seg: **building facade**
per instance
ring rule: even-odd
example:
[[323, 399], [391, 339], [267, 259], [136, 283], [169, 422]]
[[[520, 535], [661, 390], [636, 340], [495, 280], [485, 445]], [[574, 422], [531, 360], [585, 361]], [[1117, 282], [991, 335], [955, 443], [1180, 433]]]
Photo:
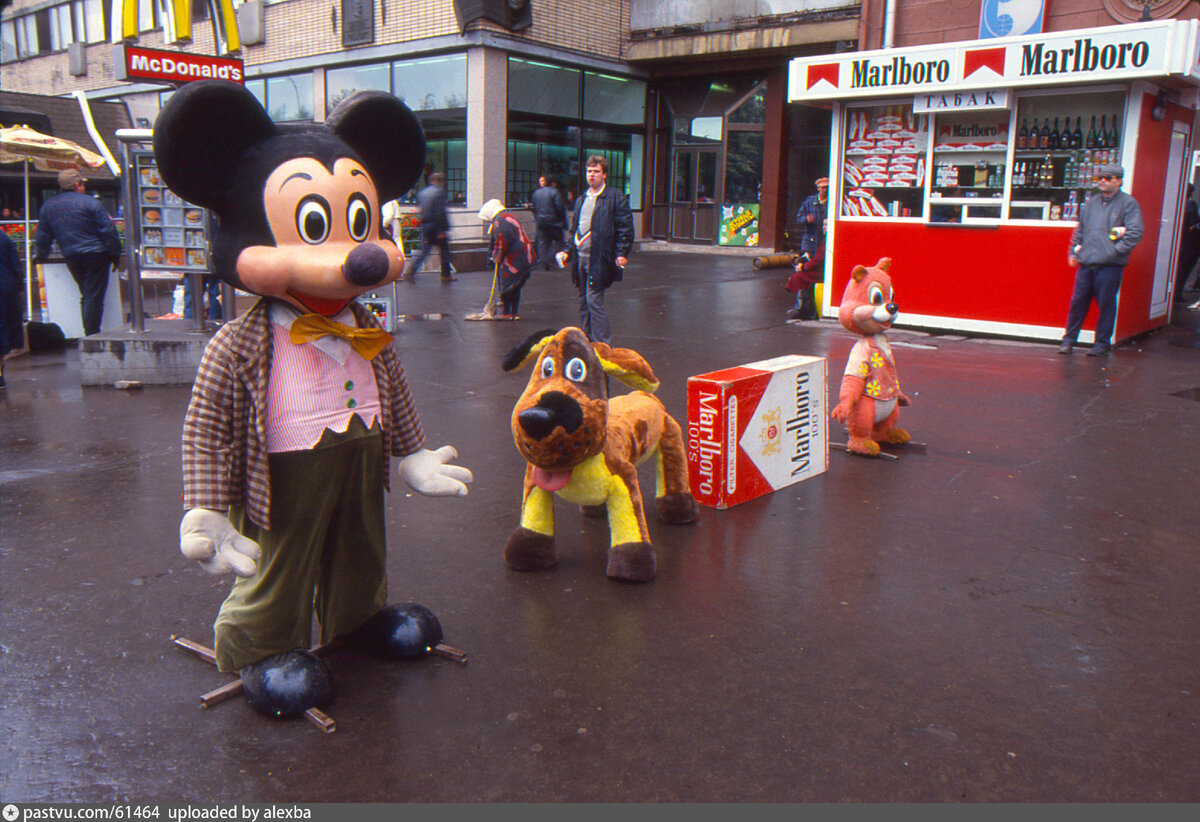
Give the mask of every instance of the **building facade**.
[[[469, 210], [496, 196], [512, 207], [527, 202], [540, 173], [553, 174], [568, 192], [582, 188], [583, 160], [592, 153], [608, 157], [611, 183], [629, 194], [642, 238], [688, 243], [792, 247], [794, 213], [818, 177], [826, 176], [831, 149], [830, 106], [788, 102], [788, 63], [795, 57], [975, 39], [991, 15], [1011, 29], [1013, 6], [1035, 6], [1044, 31], [1125, 24], [1147, 13], [1154, 19], [1196, 17], [1196, 7], [1174, 0], [1062, 0], [1053, 4], [1008, 1], [1002, 13], [994, 0], [692, 0], [337, 0], [329, 4], [306, 0], [16, 0], [0, 15], [0, 89], [61, 97], [81, 89], [89, 99], [124, 102], [135, 125], [149, 127], [173, 85], [120, 79], [116, 40], [154, 49], [211, 55], [229, 50], [244, 62], [245, 83], [277, 121], [320, 121], [338, 100], [358, 89], [383, 89], [403, 98], [421, 119], [429, 142], [429, 168], [444, 172], [451, 201]], [[169, 11], [187, 5], [191, 11], [177, 23]], [[178, 37], [190, 22], [190, 40]]]
[[[213, 56], [237, 44], [246, 83], [276, 121], [320, 121], [337, 101], [358, 89], [382, 89], [403, 98], [422, 120], [429, 144], [428, 168], [444, 172], [451, 201], [472, 210], [494, 196], [514, 207], [527, 202], [542, 173], [554, 175], [569, 193], [582, 187], [584, 158], [599, 153], [610, 161], [609, 182], [629, 194], [641, 236], [697, 243], [718, 243], [722, 211], [748, 213], [732, 242], [770, 247], [785, 244], [791, 177], [806, 176], [806, 151], [819, 158], [828, 120], [791, 122], [785, 100], [787, 62], [791, 57], [853, 47], [858, 31], [858, 3], [844, 0], [778, 0], [657, 3], [644, 0], [527, 0], [344, 0], [329, 5], [309, 0], [196, 1], [190, 11], [190, 39], [178, 39], [183, 24], [170, 19], [170, 5], [141, 0], [15, 0], [0, 19], [0, 88], [61, 97], [81, 89], [91, 100], [122, 101], [136, 126], [149, 127], [173, 85], [121, 79], [117, 40], [155, 49]], [[241, 25], [231, 35], [227, 30], [230, 17]]]

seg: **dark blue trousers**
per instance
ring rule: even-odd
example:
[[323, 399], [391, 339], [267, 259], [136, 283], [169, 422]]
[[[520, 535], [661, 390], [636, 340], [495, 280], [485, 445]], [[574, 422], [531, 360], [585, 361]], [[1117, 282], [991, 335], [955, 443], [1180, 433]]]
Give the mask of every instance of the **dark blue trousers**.
[[1096, 301], [1099, 311], [1095, 334], [1095, 344], [1104, 347], [1110, 346], [1115, 325], [1117, 295], [1121, 284], [1123, 266], [1118, 265], [1100, 266], [1080, 266], [1077, 270], [1073, 294], [1070, 302], [1063, 341], [1076, 341], [1092, 300]]
[[81, 293], [81, 316], [85, 337], [100, 332], [105, 295], [108, 285], [111, 257], [105, 253], [94, 253], [67, 258], [66, 264]]

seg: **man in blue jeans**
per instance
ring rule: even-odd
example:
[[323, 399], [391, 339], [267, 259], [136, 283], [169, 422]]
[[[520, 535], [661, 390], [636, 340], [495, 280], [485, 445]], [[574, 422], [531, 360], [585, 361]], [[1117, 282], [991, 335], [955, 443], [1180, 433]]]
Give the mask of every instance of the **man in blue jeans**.
[[85, 193], [85, 179], [77, 169], [66, 169], [58, 173], [58, 181], [62, 192], [46, 201], [39, 213], [39, 221], [35, 238], [38, 261], [44, 261], [49, 257], [53, 242], [57, 243], [81, 295], [81, 316], [85, 336], [100, 332], [110, 267], [122, 263], [122, 246], [113, 221], [97, 200]]
[[1124, 169], [1119, 165], [1112, 164], [1103, 166], [1097, 179], [1098, 192], [1089, 196], [1080, 209], [1079, 222], [1071, 237], [1068, 255], [1069, 265], [1078, 266], [1064, 334], [1058, 350], [1059, 354], [1070, 355], [1092, 301], [1096, 301], [1099, 311], [1095, 332], [1095, 340], [1087, 356], [1104, 356], [1110, 352], [1116, 317], [1116, 302], [1124, 267], [1128, 261], [1130, 253], [1143, 236], [1144, 230], [1141, 212], [1135, 199], [1120, 190]]
[[627, 196], [606, 184], [608, 168], [607, 159], [600, 155], [591, 155], [586, 162], [586, 178], [589, 188], [576, 200], [574, 215], [575, 230], [569, 237], [567, 250], [558, 254], [564, 265], [570, 258], [572, 282], [579, 290], [580, 326], [592, 342], [611, 343], [612, 331], [604, 304], [605, 290], [622, 277], [634, 239], [632, 214]]

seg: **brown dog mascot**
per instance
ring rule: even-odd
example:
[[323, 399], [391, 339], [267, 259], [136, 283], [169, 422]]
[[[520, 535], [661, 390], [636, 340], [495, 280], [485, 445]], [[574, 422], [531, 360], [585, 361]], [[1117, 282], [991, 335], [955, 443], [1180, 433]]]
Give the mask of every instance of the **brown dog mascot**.
[[[673, 525], [695, 521], [699, 512], [689, 490], [685, 448], [680, 426], [651, 393], [660, 385], [648, 363], [634, 351], [591, 342], [580, 329], [569, 327], [562, 330], [537, 332], [505, 356], [503, 370], [513, 372], [531, 361], [536, 362], [528, 386], [513, 409], [512, 429], [516, 445], [527, 461], [521, 523], [509, 538], [504, 553], [507, 564], [517, 570], [544, 570], [556, 565], [552, 495], [588, 508], [604, 505], [612, 534], [606, 573], [610, 578], [638, 583], [655, 577], [656, 563], [646, 524], [636, 466], [652, 456], [656, 457], [656, 506], [660, 519]], [[608, 399], [606, 375], [611, 375], [639, 391]]]

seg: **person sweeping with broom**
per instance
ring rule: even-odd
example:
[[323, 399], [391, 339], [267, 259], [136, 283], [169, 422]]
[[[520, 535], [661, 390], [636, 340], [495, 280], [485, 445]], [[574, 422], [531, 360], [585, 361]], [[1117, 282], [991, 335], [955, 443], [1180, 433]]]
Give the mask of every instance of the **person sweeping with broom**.
[[485, 203], [478, 213], [480, 219], [489, 223], [489, 257], [494, 267], [494, 276], [488, 302], [482, 312], [468, 316], [467, 319], [493, 319], [516, 320], [522, 289], [537, 258], [536, 250], [517, 218], [506, 211], [502, 202], [496, 198]]

